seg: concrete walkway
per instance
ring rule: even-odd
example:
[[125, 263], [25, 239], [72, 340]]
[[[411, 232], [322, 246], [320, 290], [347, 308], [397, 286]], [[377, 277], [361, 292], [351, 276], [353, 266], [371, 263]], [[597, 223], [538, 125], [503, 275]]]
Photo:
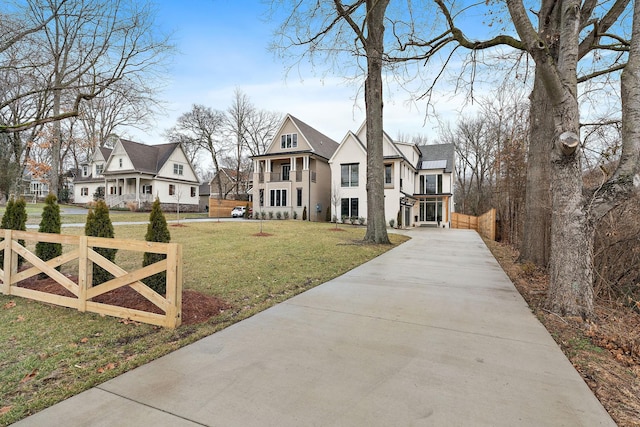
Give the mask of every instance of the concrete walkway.
[[316, 426], [579, 426], [616, 425], [535, 317], [475, 231], [422, 229], [409, 231], [413, 240], [335, 279], [228, 328], [32, 416], [17, 424], [21, 426]]

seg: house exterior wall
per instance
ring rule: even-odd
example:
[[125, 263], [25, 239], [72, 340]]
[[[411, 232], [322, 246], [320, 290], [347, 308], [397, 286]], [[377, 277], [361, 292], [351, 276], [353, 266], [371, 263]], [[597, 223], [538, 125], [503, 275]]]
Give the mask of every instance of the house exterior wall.
[[[158, 172], [157, 177], [171, 179], [198, 182], [198, 179], [190, 163], [181, 149], [176, 149], [167, 161]], [[178, 165], [182, 166], [182, 175], [176, 173], [174, 165]]]
[[[353, 199], [358, 199], [358, 218], [362, 217], [366, 218], [367, 206], [366, 179], [366, 154], [365, 150], [362, 146], [353, 136], [349, 135], [343, 141], [331, 160], [331, 218], [337, 218], [338, 221], [343, 221], [342, 204], [342, 199], [348, 199], [351, 204]], [[353, 165], [358, 164], [358, 185], [342, 186], [342, 165]], [[345, 217], [344, 221], [349, 221]]]
[[[278, 213], [284, 218], [285, 213], [290, 218], [302, 219], [306, 207], [308, 221], [324, 221], [326, 209], [330, 203], [331, 171], [328, 160], [314, 153], [314, 149], [305, 136], [298, 128], [291, 117], [287, 116], [264, 155], [253, 157], [253, 172], [252, 207], [255, 216], [263, 213], [266, 218], [277, 218]], [[296, 134], [295, 148], [293, 142], [288, 146], [286, 137]], [[281, 146], [283, 134], [285, 138], [285, 147]]]

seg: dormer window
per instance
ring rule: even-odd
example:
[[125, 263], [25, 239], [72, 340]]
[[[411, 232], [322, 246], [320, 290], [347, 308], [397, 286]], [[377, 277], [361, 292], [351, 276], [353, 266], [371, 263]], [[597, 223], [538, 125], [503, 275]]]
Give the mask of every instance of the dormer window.
[[96, 176], [98, 176], [102, 175], [104, 169], [104, 165], [102, 164], [96, 164]]
[[83, 177], [87, 177], [89, 174], [89, 169], [88, 165], [83, 165], [82, 170], [82, 175]]
[[287, 134], [281, 135], [281, 149], [284, 149], [297, 148], [297, 134], [293, 133], [295, 134]]

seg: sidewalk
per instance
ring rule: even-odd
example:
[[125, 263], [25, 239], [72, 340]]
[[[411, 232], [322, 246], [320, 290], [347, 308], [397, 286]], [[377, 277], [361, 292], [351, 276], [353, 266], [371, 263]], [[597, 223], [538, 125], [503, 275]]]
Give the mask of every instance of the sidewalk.
[[197, 342], [45, 410], [16, 424], [20, 426], [298, 426], [591, 426], [615, 424], [530, 310], [476, 233], [464, 230], [419, 229], [408, 232], [412, 240], [348, 273]]

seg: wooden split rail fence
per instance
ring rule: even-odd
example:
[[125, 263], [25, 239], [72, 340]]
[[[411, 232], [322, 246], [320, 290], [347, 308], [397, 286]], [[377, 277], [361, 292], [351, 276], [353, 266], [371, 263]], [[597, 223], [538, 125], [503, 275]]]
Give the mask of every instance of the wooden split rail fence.
[[496, 209], [491, 209], [479, 217], [456, 213], [452, 213], [451, 218], [451, 227], [459, 229], [473, 229], [483, 236], [491, 240], [495, 240], [496, 236]]
[[[9, 230], [4, 230], [4, 240], [0, 244], [0, 249], [4, 251], [4, 264], [0, 274], [0, 292], [6, 295], [13, 295], [66, 307], [75, 308], [82, 312], [87, 311], [172, 328], [179, 326], [181, 322], [182, 288], [183, 283], [182, 264], [182, 246], [175, 243], [164, 243], [44, 233]], [[132, 251], [165, 254], [167, 258], [134, 271], [128, 272], [94, 251], [94, 247], [117, 249]], [[95, 297], [125, 286], [129, 286], [160, 309], [165, 314], [159, 314], [91, 301]], [[18, 283], [43, 272], [73, 294], [73, 298], [20, 287]], [[24, 246], [19, 241], [58, 243], [77, 247], [59, 256], [45, 262]], [[166, 295], [159, 294], [140, 281], [145, 278], [166, 270]], [[107, 282], [92, 286], [92, 275], [94, 262], [115, 277]], [[78, 279], [76, 283], [55, 268], [73, 262], [77, 262]], [[18, 273], [18, 256], [22, 257], [32, 266]]]

